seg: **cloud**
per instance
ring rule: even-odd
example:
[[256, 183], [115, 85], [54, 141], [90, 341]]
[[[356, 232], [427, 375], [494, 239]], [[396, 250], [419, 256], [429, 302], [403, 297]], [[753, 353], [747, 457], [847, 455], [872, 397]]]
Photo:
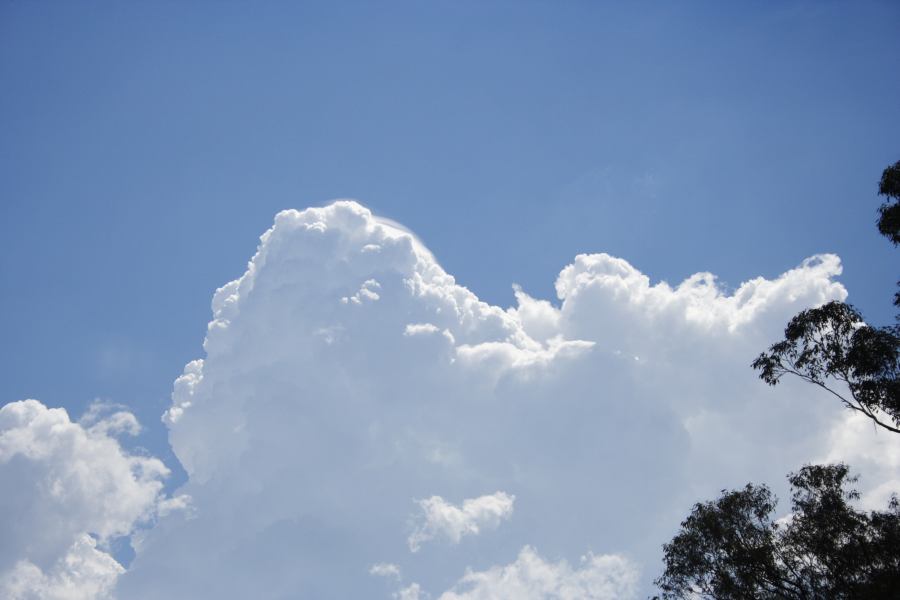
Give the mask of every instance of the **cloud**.
[[422, 543], [441, 536], [456, 544], [465, 536], [478, 534], [484, 529], [492, 529], [511, 516], [515, 497], [502, 492], [464, 500], [460, 507], [444, 501], [439, 495], [418, 501], [421, 512], [420, 521], [407, 541], [411, 552], [418, 552]]
[[615, 555], [589, 555], [582, 557], [579, 567], [573, 569], [565, 560], [554, 563], [546, 561], [531, 547], [524, 547], [515, 562], [501, 567], [493, 567], [485, 571], [468, 571], [452, 590], [441, 594], [439, 600], [487, 600], [503, 598], [514, 598], [518, 600], [623, 600], [636, 597], [639, 576], [637, 568], [626, 559]]
[[113, 538], [130, 535], [138, 525], [153, 519], [163, 498], [161, 491], [168, 469], [158, 459], [128, 454], [110, 434], [119, 431], [134, 431], [138, 424], [131, 414], [120, 411], [103, 420], [97, 408], [89, 411], [84, 425], [71, 421], [65, 410], [47, 408], [35, 399], [6, 404], [0, 410], [0, 524], [0, 596], [12, 599], [91, 599], [107, 597], [123, 569], [105, 549]]
[[401, 573], [400, 569], [397, 565], [389, 563], [378, 563], [371, 566], [369, 570], [369, 574], [375, 576], [393, 578], [399, 580], [401, 577]]
[[111, 436], [126, 434], [134, 436], [141, 432], [141, 427], [136, 417], [123, 406], [94, 401], [79, 420], [79, 424], [92, 433]]
[[[749, 481], [770, 483], [779, 493], [786, 473], [818, 457], [845, 454], [830, 432], [847, 418], [839, 406], [796, 381], [768, 389], [748, 367], [754, 356], [779, 337], [787, 320], [798, 311], [848, 294], [834, 279], [842, 270], [834, 255], [815, 256], [775, 279], [754, 278], [729, 293], [704, 272], [675, 285], [652, 281], [627, 261], [604, 254], [581, 254], [559, 274], [555, 301], [535, 299], [517, 288], [516, 306], [506, 309], [484, 303], [445, 271], [417, 237], [350, 201], [324, 207], [279, 213], [243, 275], [215, 292], [203, 357], [189, 363], [176, 382], [166, 420], [173, 449], [190, 477], [181, 492], [192, 497], [191, 512], [172, 514], [143, 535], [132, 568], [119, 579], [118, 596], [129, 599], [217, 597], [316, 598], [372, 597], [370, 564], [391, 563], [417, 585], [407, 595], [446, 590], [469, 570], [468, 582], [447, 592], [460, 595], [491, 587], [502, 578], [583, 590], [607, 556], [629, 557], [629, 569], [640, 570], [636, 593], [645, 596], [660, 567], [661, 544], [670, 538], [693, 503]], [[515, 516], [495, 531], [466, 540], [466, 550], [454, 544], [431, 544], [426, 552], [408, 553], [409, 502], [424, 498], [478, 498], [487, 490], [516, 490]], [[469, 530], [466, 506], [434, 503], [455, 527], [436, 527], [427, 535], [462, 536]], [[597, 552], [586, 565], [568, 568], [587, 547]], [[508, 560], [523, 547], [539, 547], [550, 562], [529, 550], [510, 566]]]
[[847, 411], [842, 420], [836, 422], [829, 433], [830, 443], [826, 453], [814, 462], [846, 462], [855, 474], [862, 474], [862, 479], [857, 483], [865, 492], [861, 499], [861, 506], [868, 510], [885, 510], [893, 493], [900, 495], [900, 443], [896, 443], [898, 435], [881, 430], [867, 417], [856, 412]]
[[423, 592], [420, 585], [416, 583], [412, 583], [392, 595], [397, 600], [423, 600], [426, 596]]
[[116, 580], [125, 569], [111, 556], [97, 549], [95, 540], [87, 534], [80, 536], [71, 547], [51, 568], [44, 571], [32, 562], [25, 560], [18, 561], [13, 568], [0, 575], [0, 589], [7, 600], [103, 600], [111, 598]]

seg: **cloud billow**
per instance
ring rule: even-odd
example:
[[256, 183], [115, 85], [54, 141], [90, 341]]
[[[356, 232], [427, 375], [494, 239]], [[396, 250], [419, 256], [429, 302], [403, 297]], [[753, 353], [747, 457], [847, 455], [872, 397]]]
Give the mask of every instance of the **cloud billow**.
[[72, 422], [65, 410], [48, 408], [35, 399], [5, 404], [0, 411], [0, 541], [0, 597], [16, 600], [100, 600], [110, 597], [118, 576], [125, 570], [109, 553], [109, 543], [116, 538], [130, 535], [140, 526], [186, 502], [186, 498], [166, 499], [162, 493], [163, 480], [170, 472], [158, 459], [130, 454], [122, 449], [114, 434], [136, 432], [138, 425], [132, 414], [122, 411], [101, 419], [93, 409], [82, 423]]
[[[848, 416], [804, 386], [787, 384], [773, 390], [759, 384], [748, 365], [799, 309], [846, 297], [837, 256], [821, 254], [773, 280], [755, 279], [726, 294], [706, 272], [675, 286], [654, 283], [624, 260], [603, 254], [578, 255], [556, 281], [558, 304], [533, 298], [516, 286], [516, 306], [506, 309], [484, 303], [445, 272], [420, 240], [399, 225], [376, 217], [356, 202], [342, 201], [325, 207], [279, 213], [242, 277], [216, 290], [203, 358], [189, 363], [175, 384], [172, 405], [164, 416], [173, 449], [189, 475], [180, 493], [191, 496], [192, 511], [175, 511], [142, 535], [133, 566], [119, 578], [119, 598], [490, 598], [629, 598], [643, 594], [659, 569], [660, 549], [694, 501], [749, 480], [777, 483], [798, 465], [855, 447], [853, 440], [834, 437]], [[890, 468], [871, 458], [870, 470]]]
[[[726, 295], [708, 273], [694, 276], [677, 286], [655, 284], [625, 261], [604, 254], [580, 255], [557, 280], [558, 306], [516, 290], [517, 306], [507, 310], [484, 303], [448, 275], [415, 236], [352, 202], [279, 213], [244, 275], [216, 292], [203, 360], [191, 363], [177, 383], [167, 418], [173, 448], [190, 475], [184, 491], [195, 499], [195, 518], [173, 517], [152, 532], [121, 588], [136, 599], [160, 593], [185, 598], [205, 585], [222, 598], [240, 598], [264, 588], [266, 597], [344, 597], [372, 590], [371, 564], [393, 564], [407, 582], [389, 593], [452, 594], [466, 573], [500, 573], [520, 560], [562, 565], [590, 551], [617, 558], [600, 563], [616, 581], [640, 568], [645, 582], [655, 573], [660, 545], [698, 495], [752, 479], [772, 480], [828, 449], [827, 431], [844, 416], [799, 387], [786, 394], [760, 387], [747, 365], [798, 309], [847, 295], [833, 277], [841, 273], [838, 258], [824, 254], [773, 280], [755, 279]], [[429, 544], [413, 555], [407, 549], [445, 530], [410, 528], [408, 508], [414, 498], [481, 498], [485, 489], [516, 491], [516, 509], [499, 528], [466, 537], [462, 507], [446, 544]], [[158, 585], [163, 572], [180, 574]]]

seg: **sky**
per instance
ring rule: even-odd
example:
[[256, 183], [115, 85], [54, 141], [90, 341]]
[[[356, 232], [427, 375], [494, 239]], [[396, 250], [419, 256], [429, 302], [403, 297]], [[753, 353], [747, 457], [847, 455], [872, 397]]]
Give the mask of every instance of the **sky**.
[[[782, 487], [784, 474], [811, 460], [844, 459], [860, 467], [868, 501], [878, 504], [900, 479], [898, 446], [801, 386], [764, 387], [747, 366], [798, 310], [846, 297], [874, 323], [892, 323], [896, 256], [874, 227], [878, 177], [899, 156], [900, 44], [895, 34], [900, 8], [892, 2], [788, 2], [775, 4], [554, 2], [40, 3], [0, 2], [0, 239], [0, 429], [14, 433], [0, 449], [2, 487], [22, 491], [1, 505], [0, 586], [24, 599], [78, 589], [84, 598], [196, 597], [197, 590], [217, 589], [218, 597], [454, 598], [531, 597], [640, 597], [659, 570], [660, 549], [694, 501], [753, 479]], [[97, 575], [74, 580], [66, 564]]]

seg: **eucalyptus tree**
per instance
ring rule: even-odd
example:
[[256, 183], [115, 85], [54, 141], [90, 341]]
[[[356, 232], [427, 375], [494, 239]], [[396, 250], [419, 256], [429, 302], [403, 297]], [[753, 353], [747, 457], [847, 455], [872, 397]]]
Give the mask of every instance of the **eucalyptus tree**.
[[[767, 384], [776, 385], [784, 375], [796, 376], [822, 388], [849, 408], [863, 414], [879, 426], [895, 433], [900, 432], [900, 325], [878, 327], [867, 324], [860, 313], [851, 305], [834, 301], [819, 307], [802, 311], [788, 323], [782, 340], [757, 357], [752, 366]], [[900, 244], [900, 160], [883, 171], [878, 193], [886, 198], [878, 210], [877, 230], [895, 245]], [[900, 291], [894, 297], [894, 304], [900, 308]]]

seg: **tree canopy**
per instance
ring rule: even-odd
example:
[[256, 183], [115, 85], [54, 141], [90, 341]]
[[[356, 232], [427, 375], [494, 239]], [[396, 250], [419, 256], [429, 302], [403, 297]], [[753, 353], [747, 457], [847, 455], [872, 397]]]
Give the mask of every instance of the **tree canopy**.
[[[696, 504], [672, 541], [664, 545], [664, 572], [656, 581], [663, 600], [692, 599], [876, 600], [900, 597], [900, 502], [895, 494], [884, 511], [861, 512], [852, 505], [859, 497], [846, 464], [807, 465], [787, 477], [791, 487], [791, 512], [782, 519], [774, 519], [777, 501], [768, 486], [748, 484], [741, 490], [723, 490], [719, 499]], [[787, 325], [783, 339], [758, 356], [752, 365], [767, 384], [776, 385], [786, 373], [819, 386], [884, 429], [900, 434], [900, 325], [877, 327], [866, 324], [861, 314], [850, 304], [835, 301], [798, 313]], [[883, 171], [878, 193], [888, 198], [878, 210], [877, 228], [895, 245], [900, 244], [900, 160]], [[893, 301], [900, 308], [900, 292]]]
[[663, 600], [711, 598], [719, 600], [772, 599], [798, 600], [885, 599], [898, 597], [900, 590], [900, 505], [895, 495], [884, 511], [860, 512], [851, 505], [859, 496], [849, 485], [856, 481], [845, 464], [805, 466], [788, 477], [792, 489], [791, 513], [782, 519], [774, 519], [777, 501], [768, 487], [749, 484], [740, 490], [724, 491], [717, 500], [695, 504], [690, 514], [681, 524], [681, 530], [664, 548], [665, 572], [655, 582], [661, 591]]
[[[834, 301], [817, 308], [802, 311], [788, 323], [782, 340], [757, 357], [752, 366], [766, 383], [775, 386], [785, 374], [797, 376], [828, 391], [846, 406], [864, 414], [880, 427], [900, 434], [900, 325], [877, 327], [866, 324], [861, 314], [849, 304]], [[883, 171], [878, 193], [888, 198], [879, 209], [878, 230], [896, 246], [900, 241], [900, 160]], [[900, 292], [894, 297], [894, 304], [900, 307]]]
[[[784, 340], [771, 346], [768, 352], [760, 355], [752, 364], [765, 382], [775, 386], [785, 374], [795, 375], [826, 390], [850, 408], [864, 414], [880, 426], [895, 433], [900, 433], [900, 341], [896, 328], [886, 327], [877, 328], [866, 325], [861, 314], [848, 304], [834, 301], [817, 308], [803, 311], [794, 317], [786, 327]], [[846, 385], [847, 393], [832, 383], [840, 382]], [[879, 411], [893, 421], [893, 425], [887, 422]]]
[[895, 245], [900, 244], [900, 160], [884, 170], [879, 185], [879, 194], [888, 198], [879, 209], [878, 229], [880, 233], [886, 237]]

